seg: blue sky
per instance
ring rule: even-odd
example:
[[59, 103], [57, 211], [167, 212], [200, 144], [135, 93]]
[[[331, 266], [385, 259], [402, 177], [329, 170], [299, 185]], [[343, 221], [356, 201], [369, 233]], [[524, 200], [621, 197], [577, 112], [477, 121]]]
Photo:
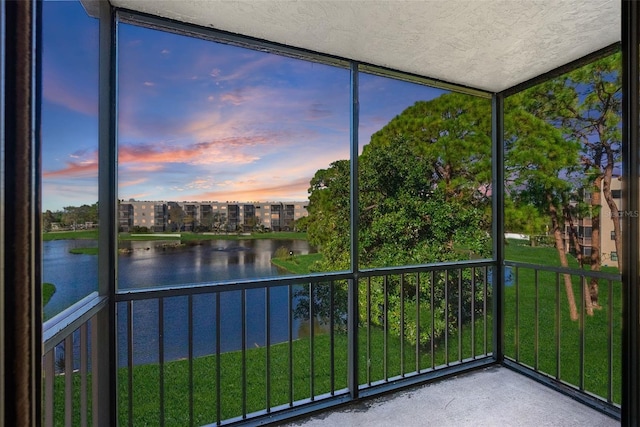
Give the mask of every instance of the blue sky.
[[[349, 155], [349, 70], [128, 25], [119, 26], [118, 77], [118, 108], [119, 198], [143, 200], [281, 201], [306, 199], [309, 181], [317, 170]], [[79, 2], [56, 2], [44, 3], [43, 99], [43, 209], [97, 202], [97, 148], [98, 22], [86, 15]], [[360, 74], [360, 145], [367, 144], [371, 134], [416, 101], [432, 99], [444, 92], [435, 89], [365, 74]]]

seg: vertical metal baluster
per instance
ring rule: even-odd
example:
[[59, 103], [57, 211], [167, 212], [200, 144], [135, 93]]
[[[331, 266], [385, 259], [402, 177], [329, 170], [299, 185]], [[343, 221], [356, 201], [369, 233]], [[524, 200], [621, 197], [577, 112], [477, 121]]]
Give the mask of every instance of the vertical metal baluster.
[[613, 301], [614, 297], [613, 292], [613, 285], [611, 280], [608, 280], [608, 349], [608, 388], [607, 401], [612, 404], [613, 400], [613, 341]]
[[288, 333], [289, 355], [289, 406], [292, 407], [294, 398], [293, 359], [293, 329], [292, 306], [293, 305], [292, 298], [292, 285], [288, 285]]
[[73, 364], [74, 360], [73, 349], [73, 333], [65, 338], [64, 343], [64, 352], [65, 360], [64, 358], [65, 381], [65, 425], [70, 427], [73, 423]]
[[367, 362], [366, 366], [367, 372], [367, 385], [371, 387], [371, 277], [367, 277], [367, 350], [366, 348]]
[[434, 299], [435, 279], [435, 272], [432, 270], [430, 273], [430, 300], [431, 322], [430, 348], [431, 356], [431, 368], [435, 370], [435, 342], [434, 338], [435, 332], [435, 318], [434, 307], [435, 303]]
[[221, 300], [221, 293], [216, 293], [215, 296], [216, 300], [215, 307], [216, 343], [216, 373], [215, 371], [216, 379], [216, 420], [218, 425], [220, 425], [222, 417], [221, 412], [221, 389], [222, 391], [221, 382]]
[[584, 280], [586, 280], [585, 276], [581, 275], [580, 278], [580, 282], [581, 296], [580, 300], [582, 305], [580, 309], [579, 325], [580, 335], [580, 340], [579, 351], [580, 355], [579, 360], [579, 390], [584, 391], [584, 361], [585, 329], [585, 321], [584, 317], [585, 305], [587, 295], [585, 294], [584, 287]]
[[80, 326], [80, 374], [81, 378], [80, 403], [80, 422], [81, 426], [88, 426], [88, 327], [86, 322]]
[[534, 368], [537, 372], [539, 369], [539, 278], [538, 271], [536, 268], [534, 271], [534, 308], [535, 312], [534, 335]]
[[475, 326], [475, 301], [476, 279], [476, 268], [472, 266], [471, 271], [471, 358], [474, 359], [476, 358], [476, 349], [475, 344], [476, 339]]
[[555, 344], [556, 356], [556, 379], [559, 380], [561, 372], [561, 313], [560, 280], [560, 275], [556, 271], [556, 277], [555, 306], [556, 328]]
[[266, 409], [267, 413], [271, 413], [271, 318], [270, 313], [271, 309], [270, 298], [270, 287], [265, 287], [265, 320], [266, 342], [266, 379], [265, 377], [266, 384]]
[[45, 397], [44, 406], [44, 423], [45, 427], [54, 427], [54, 407], [55, 375], [55, 347], [45, 354], [44, 359], [44, 393]]
[[246, 351], [246, 290], [242, 288], [241, 295], [241, 330], [242, 338], [241, 336], [242, 374], [242, 418], [246, 420], [247, 410], [247, 374]]
[[330, 324], [330, 357], [330, 392], [332, 396], [335, 394], [335, 335], [334, 331], [335, 325], [335, 317], [334, 292], [335, 282], [330, 280], [330, 312], [329, 316]]
[[415, 355], [415, 369], [416, 373], [420, 373], [420, 352], [419, 348], [420, 342], [420, 284], [420, 274], [419, 271], [416, 275], [416, 286], [415, 290], [416, 300], [416, 331], [415, 338], [416, 336]]
[[[127, 344], [128, 348], [127, 359], [128, 392], [128, 398], [129, 426], [133, 427], [133, 376], [133, 335], [134, 331], [133, 320], [133, 301], [127, 301]], [[96, 365], [92, 363], [92, 370]], [[93, 332], [91, 337], [94, 337]]]
[[164, 298], [160, 297], [158, 301], [159, 306], [158, 319], [158, 335], [159, 357], [159, 383], [160, 405], [159, 411], [160, 421], [160, 426], [164, 426], [165, 422], [165, 413], [164, 390]]
[[311, 401], [315, 401], [315, 359], [314, 355], [315, 349], [315, 344], [314, 340], [315, 332], [315, 289], [314, 282], [309, 282], [309, 301], [310, 343], [309, 347], [310, 355], [309, 353], [310, 367], [310, 379], [309, 383], [310, 387], [310, 395]]
[[515, 269], [515, 348], [515, 354], [516, 362], [520, 362], [520, 296], [519, 273], [519, 267], [516, 266]]
[[189, 425], [194, 426], [194, 389], [193, 366], [194, 351], [193, 350], [194, 329], [193, 318], [193, 295], [189, 295], [188, 298], [188, 360], [189, 360], [188, 364], [189, 376], [188, 380], [189, 390]]
[[399, 289], [400, 297], [400, 374], [403, 378], [405, 373], [404, 364], [404, 348], [405, 332], [404, 325], [405, 321], [404, 304], [404, 290], [405, 276], [402, 272], [400, 279], [400, 285]]
[[483, 342], [483, 348], [485, 356], [488, 352], [488, 321], [487, 310], [488, 288], [488, 268], [486, 265], [484, 268], [484, 273], [483, 296], [483, 323], [484, 321], [483, 329], [483, 333], [484, 337]]
[[445, 310], [444, 321], [445, 353], [445, 364], [449, 366], [449, 338], [448, 334], [449, 318], [449, 294], [448, 290], [449, 286], [449, 270], [445, 270], [445, 285], [444, 290]]
[[384, 377], [385, 381], [388, 380], [388, 362], [387, 358], [388, 342], [388, 276], [385, 274], [383, 282], [384, 304], [384, 311], [383, 344], [383, 365]]
[[463, 333], [462, 328], [462, 269], [459, 269], [458, 272], [458, 330], [458, 358], [459, 362], [462, 362], [462, 337]]

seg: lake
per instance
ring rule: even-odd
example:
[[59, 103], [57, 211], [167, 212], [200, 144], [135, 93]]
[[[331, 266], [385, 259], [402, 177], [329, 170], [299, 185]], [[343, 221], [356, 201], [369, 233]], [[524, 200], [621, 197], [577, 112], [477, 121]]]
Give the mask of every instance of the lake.
[[[118, 289], [149, 288], [172, 285], [183, 285], [243, 279], [273, 277], [284, 274], [271, 264], [271, 257], [279, 247], [284, 247], [296, 254], [306, 254], [314, 252], [305, 240], [216, 240], [196, 242], [191, 245], [180, 245], [175, 241], [122, 241], [118, 264]], [[56, 292], [44, 310], [48, 319], [97, 289], [97, 255], [70, 254], [70, 249], [96, 246], [96, 241], [75, 240], [44, 241], [43, 250], [43, 281], [56, 285]], [[133, 355], [135, 364], [158, 362], [159, 331], [158, 316], [160, 303], [156, 300], [133, 302]], [[173, 297], [164, 299], [164, 341], [165, 361], [188, 357], [188, 297]], [[209, 294], [193, 296], [194, 356], [215, 353], [216, 331], [216, 296]], [[241, 290], [220, 294], [220, 351], [240, 350], [242, 342]], [[265, 346], [267, 333], [264, 289], [247, 290], [245, 299], [246, 343], [248, 347]], [[288, 287], [277, 287], [270, 291], [271, 320], [270, 329], [272, 343], [288, 340]], [[127, 323], [128, 311], [125, 303], [120, 303], [117, 308], [119, 366], [127, 364]], [[298, 336], [300, 321], [295, 318], [292, 327], [294, 337]]]

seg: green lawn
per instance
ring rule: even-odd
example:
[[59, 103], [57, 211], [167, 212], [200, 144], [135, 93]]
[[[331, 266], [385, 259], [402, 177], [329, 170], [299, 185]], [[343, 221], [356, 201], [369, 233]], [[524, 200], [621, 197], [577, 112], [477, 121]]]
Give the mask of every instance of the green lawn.
[[[249, 240], [262, 239], [291, 240], [307, 240], [307, 234], [300, 232], [272, 232], [244, 234], [219, 234], [184, 232], [175, 233], [167, 233], [119, 233], [119, 240], [129, 240], [136, 241], [157, 240], [164, 237], [168, 239], [178, 239], [184, 242], [210, 240]], [[176, 234], [180, 234], [180, 237], [172, 237]], [[136, 234], [134, 237], [130, 234]], [[168, 236], [163, 236], [164, 234]]]
[[46, 282], [42, 284], [42, 306], [44, 307], [49, 302], [56, 290], [55, 285], [50, 283]]
[[65, 231], [46, 232], [42, 233], [43, 241], [62, 240], [74, 240], [81, 239], [98, 240], [98, 229], [92, 230]]
[[284, 258], [272, 258], [271, 262], [278, 267], [291, 273], [296, 274], [308, 274], [310, 271], [310, 267], [316, 262], [322, 260], [322, 254], [318, 253], [311, 253], [313, 254], [299, 255], [295, 255]]
[[[559, 378], [576, 386], [580, 385], [580, 348], [582, 337], [579, 321], [572, 321], [569, 316], [568, 303], [563, 277], [559, 276], [560, 313], [556, 312], [556, 274], [551, 272], [538, 272], [538, 301], [537, 308], [538, 318], [537, 353], [536, 348], [536, 302], [535, 273], [529, 269], [519, 269], [517, 294], [515, 285], [505, 287], [505, 354], [530, 366], [536, 366], [536, 354], [538, 369], [554, 377], [559, 367]], [[613, 321], [613, 362], [611, 367], [613, 374], [613, 401], [619, 403], [621, 399], [621, 341], [622, 305], [621, 284], [618, 280], [611, 283], [611, 294], [608, 281], [599, 280], [599, 302], [603, 309], [594, 311], [594, 316], [584, 315], [584, 366], [583, 383], [584, 389], [599, 396], [608, 397], [608, 332], [609, 303], [613, 308], [611, 314]], [[506, 246], [506, 256], [508, 260], [550, 265], [560, 265], [555, 248], [545, 247], [530, 247], [512, 242]], [[572, 276], [573, 290], [579, 312], [581, 309], [581, 289], [579, 276]], [[616, 268], [602, 268], [607, 272], [617, 274]], [[556, 334], [556, 315], [559, 319], [559, 335]], [[578, 268], [574, 258], [570, 260], [570, 267]], [[559, 339], [559, 352], [556, 347], [556, 339]], [[520, 309], [516, 312], [516, 297]]]
[[[216, 423], [217, 360], [215, 355], [196, 358], [193, 362], [193, 375], [189, 376], [189, 363], [183, 360], [169, 362], [164, 365], [164, 401], [165, 425], [172, 426], [189, 425], [189, 383], [191, 378], [193, 382], [194, 425]], [[401, 348], [400, 339], [387, 335], [387, 359], [385, 376], [384, 347], [384, 331], [379, 328], [372, 328], [368, 333], [366, 328], [361, 328], [359, 335], [359, 377], [362, 384], [396, 376], [416, 370], [416, 348], [404, 342], [404, 359], [400, 358]], [[311, 339], [307, 337], [293, 341], [292, 346], [293, 379], [291, 383], [294, 401], [331, 391], [330, 356], [330, 335], [322, 332], [314, 337], [313, 351], [314, 359], [313, 392], [311, 388]], [[134, 366], [132, 373], [133, 426], [159, 425], [160, 391], [160, 367], [156, 364]], [[242, 351], [220, 354], [220, 416], [222, 420], [242, 415], [243, 390], [242, 385]], [[266, 408], [267, 352], [265, 347], [246, 350], [246, 413], [257, 411]], [[289, 403], [290, 398], [289, 363], [289, 343], [271, 345], [270, 356], [270, 405], [275, 406]], [[334, 391], [347, 388], [347, 337], [344, 331], [337, 329], [334, 335]], [[120, 425], [128, 425], [129, 415], [128, 368], [121, 368], [118, 375], [119, 417]], [[419, 364], [421, 370], [446, 363], [445, 347], [439, 346], [434, 354], [433, 360], [428, 348], [420, 347]], [[64, 375], [56, 378], [56, 420], [64, 420]], [[463, 331], [461, 354], [465, 357], [471, 355], [471, 342], [470, 327], [466, 326]], [[457, 334], [450, 334], [449, 362], [454, 362], [458, 357]], [[478, 321], [476, 331], [476, 352], [482, 349], [482, 324]], [[74, 390], [77, 400], [80, 381], [78, 374], [74, 374]], [[80, 416], [76, 407], [75, 420]], [[401, 371], [401, 359], [405, 367]]]
[[82, 248], [74, 248], [69, 251], [70, 253], [75, 254], [97, 255], [98, 255], [98, 247], [84, 247]]
[[[192, 242], [214, 240], [249, 240], [262, 239], [285, 240], [307, 240], [307, 233], [295, 232], [282, 232], [254, 233], [250, 235], [226, 234], [208, 234], [183, 232], [181, 233], [148, 233], [138, 234], [120, 233], [118, 238], [122, 241], [149, 241], [166, 239], [167, 240], [178, 240], [181, 242]], [[97, 230], [92, 230], [88, 231], [72, 231], [43, 233], [43, 241], [60, 240], [74, 240], [78, 239], [89, 240], [97, 240], [98, 237]], [[295, 273], [305, 274], [308, 271], [309, 264], [320, 258], [316, 258], [309, 263], [303, 260], [297, 260], [289, 266], [275, 264], [287, 270], [291, 267], [298, 270], [289, 270]], [[98, 255], [98, 247], [87, 247], [85, 248], [75, 248], [68, 251], [73, 254], [77, 254]], [[302, 265], [299, 269], [292, 264], [298, 264], [302, 261]], [[176, 234], [180, 234], [179, 238]]]
[[[143, 241], [163, 239], [179, 239], [183, 241], [216, 240], [242, 240], [265, 239], [288, 240], [307, 240], [307, 234], [303, 232], [277, 232], [251, 233], [250, 235], [238, 234], [209, 234], [188, 232], [174, 233], [168, 232], [166, 233], [119, 233], [119, 240]], [[42, 233], [43, 241], [62, 240], [77, 240], [79, 239], [98, 240], [98, 229], [92, 230], [48, 232]], [[175, 234], [180, 234], [180, 237], [174, 237]]]

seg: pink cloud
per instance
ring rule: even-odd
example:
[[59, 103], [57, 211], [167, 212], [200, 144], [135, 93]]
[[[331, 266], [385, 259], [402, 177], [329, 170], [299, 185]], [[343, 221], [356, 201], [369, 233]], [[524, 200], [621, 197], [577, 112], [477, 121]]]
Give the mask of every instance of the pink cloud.
[[118, 184], [119, 187], [127, 187], [139, 185], [144, 183], [148, 181], [148, 179], [144, 178], [140, 178], [140, 179], [125, 181], [120, 181]]
[[46, 179], [53, 178], [76, 177], [82, 176], [87, 177], [97, 177], [98, 169], [98, 164], [94, 161], [90, 161], [88, 162], [67, 162], [65, 168], [52, 171], [44, 171], [42, 175]]
[[274, 200], [306, 200], [308, 196], [307, 191], [309, 187], [310, 177], [302, 177], [278, 185], [270, 186], [262, 186], [251, 188], [230, 189], [228, 190], [207, 192], [195, 195], [189, 195], [190, 200], [259, 200], [263, 201]]
[[121, 146], [119, 150], [119, 162], [127, 164], [168, 163], [203, 164], [228, 163], [250, 163], [260, 158], [255, 155], [242, 152], [243, 148], [264, 144], [269, 140], [264, 135], [255, 137], [239, 137], [192, 144], [187, 144], [180, 146], [172, 146], [145, 144], [130, 146]]

